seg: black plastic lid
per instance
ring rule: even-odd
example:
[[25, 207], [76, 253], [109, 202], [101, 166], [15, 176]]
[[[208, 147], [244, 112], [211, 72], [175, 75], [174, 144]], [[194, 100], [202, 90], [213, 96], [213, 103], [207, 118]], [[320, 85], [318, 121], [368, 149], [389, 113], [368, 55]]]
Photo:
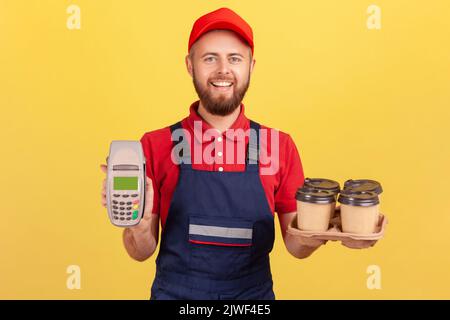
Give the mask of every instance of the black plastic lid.
[[347, 180], [344, 184], [344, 189], [351, 189], [354, 191], [368, 191], [377, 193], [378, 195], [382, 193], [383, 191], [381, 184], [377, 181], [373, 180], [362, 179], [358, 180], [354, 180], [350, 179], [351, 180]]
[[336, 195], [333, 191], [327, 190], [323, 190], [315, 188], [305, 187], [306, 186], [303, 187], [298, 189], [296, 193], [296, 199], [300, 201], [311, 203], [320, 204], [327, 204], [332, 203], [336, 201]]
[[326, 190], [334, 192], [335, 194], [339, 193], [340, 189], [340, 187], [339, 183], [333, 180], [326, 179], [320, 178], [306, 178], [304, 182], [304, 186], [307, 187], [323, 190]]
[[338, 202], [342, 204], [354, 206], [373, 206], [379, 204], [378, 194], [374, 192], [368, 191], [355, 191], [351, 189], [344, 189], [339, 195]]

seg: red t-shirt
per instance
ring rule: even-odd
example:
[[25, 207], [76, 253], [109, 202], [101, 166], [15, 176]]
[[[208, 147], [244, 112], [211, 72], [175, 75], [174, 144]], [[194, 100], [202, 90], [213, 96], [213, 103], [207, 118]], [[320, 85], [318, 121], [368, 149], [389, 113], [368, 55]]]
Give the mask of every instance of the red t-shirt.
[[[296, 203], [295, 194], [298, 188], [303, 185], [304, 175], [299, 154], [294, 142], [289, 134], [266, 127], [261, 124], [261, 131], [266, 130], [267, 134], [260, 134], [261, 151], [259, 168], [261, 181], [272, 213], [282, 214], [296, 211]], [[190, 115], [182, 120], [182, 126], [190, 135], [190, 143], [192, 162], [192, 168], [197, 170], [218, 171], [245, 171], [245, 163], [238, 156], [237, 149], [248, 144], [248, 135], [244, 136], [236, 134], [232, 135], [226, 133], [230, 129], [237, 129], [248, 130], [250, 126], [249, 120], [244, 113], [245, 106], [241, 103], [241, 110], [238, 117], [231, 127], [221, 134], [216, 130], [216, 134], [205, 134], [205, 130], [214, 130], [208, 123], [201, 118], [197, 112], [199, 101], [195, 101], [190, 107]], [[154, 192], [153, 213], [160, 215], [162, 228], [164, 227], [168, 213], [173, 193], [177, 184], [179, 173], [179, 167], [172, 159], [171, 155], [173, 146], [171, 135], [170, 126], [144, 133], [141, 141], [146, 159], [147, 176], [152, 180]], [[206, 155], [212, 155], [208, 158], [194, 159], [194, 153], [193, 148]], [[271, 141], [273, 136], [278, 143], [278, 152]], [[234, 150], [234, 152], [227, 158], [227, 150]], [[194, 130], [194, 126], [198, 128], [201, 123], [201, 130]]]

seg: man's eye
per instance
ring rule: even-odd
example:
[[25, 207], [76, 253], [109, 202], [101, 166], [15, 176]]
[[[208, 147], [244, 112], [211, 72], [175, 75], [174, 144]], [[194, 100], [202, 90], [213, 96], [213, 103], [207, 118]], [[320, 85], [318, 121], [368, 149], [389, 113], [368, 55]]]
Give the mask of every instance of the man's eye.
[[242, 60], [238, 57], [231, 57], [231, 59], [230, 59], [232, 63], [237, 63], [241, 61]]
[[216, 58], [212, 57], [208, 57], [203, 60], [206, 62], [211, 62]]

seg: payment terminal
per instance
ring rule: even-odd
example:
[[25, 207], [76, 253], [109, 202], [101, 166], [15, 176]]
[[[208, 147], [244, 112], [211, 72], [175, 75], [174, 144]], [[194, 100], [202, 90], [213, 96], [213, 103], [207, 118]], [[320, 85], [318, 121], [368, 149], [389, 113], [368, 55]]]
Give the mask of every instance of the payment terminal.
[[143, 215], [145, 203], [145, 189], [146, 183], [145, 158], [140, 141], [115, 140], [111, 142], [109, 153], [107, 160], [106, 196], [108, 216], [113, 225], [120, 227], [128, 227], [136, 225], [139, 223]]

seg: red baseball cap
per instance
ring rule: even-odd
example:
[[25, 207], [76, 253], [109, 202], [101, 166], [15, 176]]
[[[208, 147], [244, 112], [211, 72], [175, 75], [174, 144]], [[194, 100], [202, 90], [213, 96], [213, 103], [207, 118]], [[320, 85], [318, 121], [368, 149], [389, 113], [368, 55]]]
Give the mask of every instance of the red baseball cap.
[[196, 20], [191, 31], [188, 46], [188, 53], [192, 46], [201, 36], [209, 31], [216, 29], [222, 29], [234, 31], [236, 33], [250, 46], [253, 54], [254, 50], [253, 35], [252, 29], [249, 24], [236, 13], [230, 9], [226, 8], [221, 8], [201, 16], [201, 17]]

